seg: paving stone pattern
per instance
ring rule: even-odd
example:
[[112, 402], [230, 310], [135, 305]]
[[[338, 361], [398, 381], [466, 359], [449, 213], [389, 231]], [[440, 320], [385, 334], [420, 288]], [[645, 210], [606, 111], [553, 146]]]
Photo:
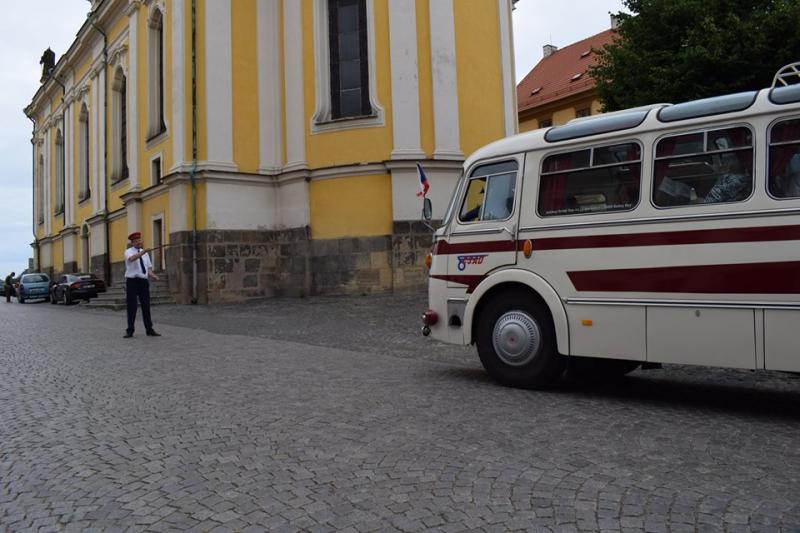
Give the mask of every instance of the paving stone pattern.
[[800, 381], [794, 375], [680, 367], [636, 373], [617, 384], [562, 383], [547, 392], [501, 388], [487, 378], [471, 349], [439, 345], [417, 335], [417, 323], [423, 295], [269, 301], [245, 306], [158, 307], [153, 317], [163, 337], [123, 339], [124, 313], [45, 305], [0, 304], [0, 531], [558, 531], [800, 531]]

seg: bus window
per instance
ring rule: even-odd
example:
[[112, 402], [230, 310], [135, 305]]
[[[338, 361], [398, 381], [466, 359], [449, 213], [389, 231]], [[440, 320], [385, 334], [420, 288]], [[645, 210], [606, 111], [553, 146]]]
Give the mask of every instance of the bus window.
[[777, 124], [772, 128], [770, 138], [768, 187], [771, 195], [777, 198], [795, 198], [800, 197], [800, 120], [787, 120]]
[[513, 210], [517, 168], [516, 161], [496, 164], [484, 165], [475, 169], [472, 173], [467, 185], [466, 191], [459, 217], [461, 222], [469, 222], [485, 220], [504, 220], [509, 218]]
[[699, 204], [736, 202], [746, 200], [753, 191], [753, 161], [752, 132], [746, 126], [671, 136], [662, 139], [657, 143], [653, 196], [653, 202], [658, 207], [672, 207]]
[[545, 158], [542, 168], [538, 205], [538, 212], [542, 217], [589, 213], [632, 210], [638, 203], [641, 177], [641, 147], [636, 143], [625, 143], [614, 145], [590, 148], [572, 152], [557, 154]]

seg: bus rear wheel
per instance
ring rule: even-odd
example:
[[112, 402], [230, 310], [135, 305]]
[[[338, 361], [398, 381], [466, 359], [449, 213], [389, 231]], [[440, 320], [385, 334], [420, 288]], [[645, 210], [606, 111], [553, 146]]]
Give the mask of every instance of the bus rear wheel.
[[549, 313], [544, 306], [534, 301], [526, 294], [506, 294], [491, 300], [480, 314], [476, 337], [479, 356], [486, 371], [496, 380], [506, 386], [531, 389], [545, 387], [558, 379], [563, 372], [565, 364], [564, 358], [558, 354], [555, 338], [555, 330]]

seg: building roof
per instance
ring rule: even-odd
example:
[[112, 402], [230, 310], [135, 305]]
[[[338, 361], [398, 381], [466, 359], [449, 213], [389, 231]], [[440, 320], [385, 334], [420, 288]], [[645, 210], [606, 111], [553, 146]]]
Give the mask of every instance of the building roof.
[[587, 68], [597, 63], [597, 57], [593, 50], [600, 50], [604, 45], [612, 43], [615, 32], [610, 29], [561, 49], [557, 50], [547, 57], [543, 58], [517, 86], [518, 113], [520, 112], [562, 99], [595, 88], [595, 82], [587, 73]]

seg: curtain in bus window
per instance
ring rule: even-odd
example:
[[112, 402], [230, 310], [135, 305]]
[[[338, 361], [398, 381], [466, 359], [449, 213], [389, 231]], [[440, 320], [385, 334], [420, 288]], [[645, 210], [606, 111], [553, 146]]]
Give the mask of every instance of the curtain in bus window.
[[656, 157], [666, 157], [684, 154], [694, 154], [703, 152], [703, 133], [696, 133], [694, 134], [680, 135], [663, 139], [657, 143]]
[[553, 155], [546, 158], [543, 163], [542, 173], [547, 173], [588, 167], [590, 159], [590, 149], [573, 152]]
[[800, 120], [790, 120], [776, 125], [772, 130], [770, 143], [791, 143], [770, 147], [769, 184], [769, 190], [772, 195], [779, 198], [800, 197]]
[[560, 213], [565, 211], [567, 174], [556, 174], [558, 175], [541, 176], [541, 185], [539, 205], [539, 210], [540, 214], [545, 216]]

